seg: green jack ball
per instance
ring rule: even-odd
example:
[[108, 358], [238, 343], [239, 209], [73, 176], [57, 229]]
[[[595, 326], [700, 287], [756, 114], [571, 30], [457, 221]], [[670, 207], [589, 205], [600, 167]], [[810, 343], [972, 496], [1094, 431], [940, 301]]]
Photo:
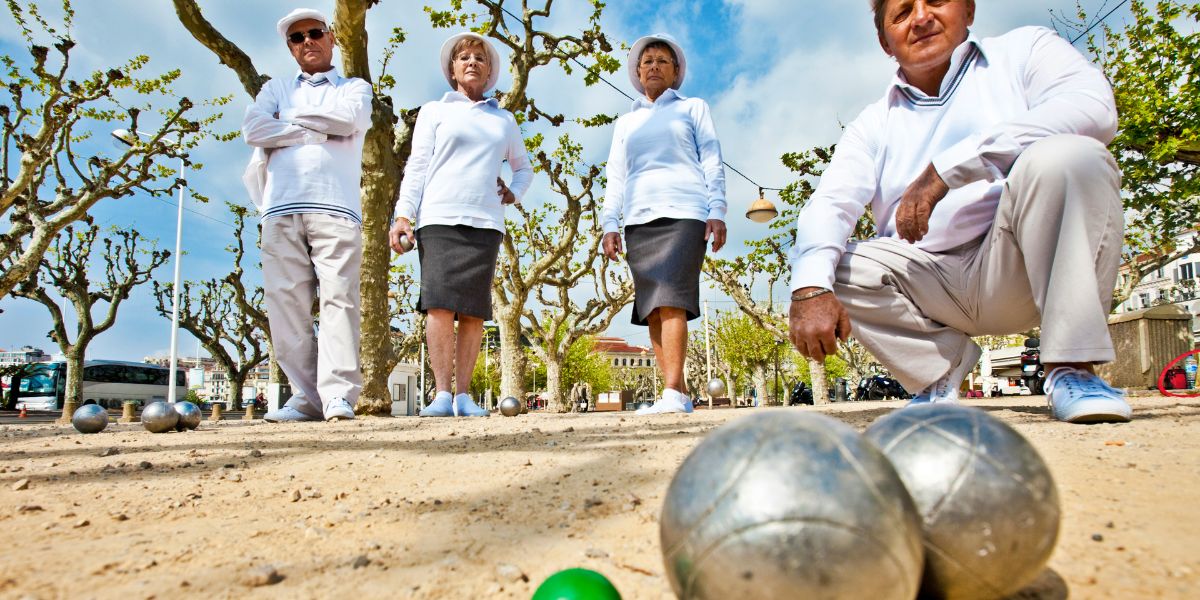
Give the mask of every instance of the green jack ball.
[[621, 596], [613, 584], [601, 574], [591, 570], [579, 568], [573, 568], [557, 572], [549, 577], [541, 584], [533, 595], [532, 600], [620, 600]]

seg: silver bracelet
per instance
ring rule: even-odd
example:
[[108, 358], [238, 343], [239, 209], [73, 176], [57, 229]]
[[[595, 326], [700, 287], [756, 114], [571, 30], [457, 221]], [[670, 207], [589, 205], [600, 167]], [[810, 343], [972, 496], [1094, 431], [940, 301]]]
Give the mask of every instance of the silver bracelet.
[[792, 302], [808, 300], [831, 292], [833, 290], [821, 288], [798, 296], [794, 294], [791, 297]]

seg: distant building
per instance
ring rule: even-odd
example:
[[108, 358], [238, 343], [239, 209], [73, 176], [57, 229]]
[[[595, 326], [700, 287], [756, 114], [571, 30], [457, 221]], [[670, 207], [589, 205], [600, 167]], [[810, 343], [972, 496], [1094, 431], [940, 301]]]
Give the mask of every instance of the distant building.
[[598, 336], [594, 340], [593, 351], [606, 357], [613, 367], [633, 367], [654, 368], [656, 363], [653, 351], [649, 348], [630, 345], [623, 338]]
[[[1178, 258], [1144, 277], [1134, 286], [1130, 297], [1115, 308], [1117, 313], [1128, 312], [1165, 304], [1175, 304], [1185, 309], [1192, 317], [1192, 331], [1194, 337], [1200, 336], [1200, 273], [1200, 253], [1193, 253]], [[1190, 230], [1177, 237], [1178, 246], [1185, 247], [1193, 245], [1198, 234], [1196, 230]], [[1130, 277], [1131, 267], [1127, 264], [1121, 267], [1118, 275], [1122, 284]], [[1143, 257], [1139, 258], [1144, 261], [1150, 259]]]
[[51, 361], [52, 357], [43, 352], [41, 349], [26, 346], [18, 350], [0, 350], [0, 367]]

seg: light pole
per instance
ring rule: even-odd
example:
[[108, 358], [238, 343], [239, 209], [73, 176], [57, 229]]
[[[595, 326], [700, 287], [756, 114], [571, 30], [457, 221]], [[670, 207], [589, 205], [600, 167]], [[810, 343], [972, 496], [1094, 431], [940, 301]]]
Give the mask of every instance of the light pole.
[[[168, 379], [168, 402], [173, 404], [176, 400], [178, 354], [177, 349], [181, 267], [181, 246], [184, 199], [187, 186], [186, 179], [186, 162], [182, 152], [182, 133], [178, 144], [164, 140], [164, 143], [175, 148], [175, 152], [179, 159], [179, 197], [177, 211], [177, 223], [174, 256], [174, 267], [172, 307], [172, 323], [170, 339], [170, 361]], [[110, 132], [114, 139], [120, 143], [129, 146], [136, 145], [138, 137], [148, 137], [135, 130], [118, 129]]]

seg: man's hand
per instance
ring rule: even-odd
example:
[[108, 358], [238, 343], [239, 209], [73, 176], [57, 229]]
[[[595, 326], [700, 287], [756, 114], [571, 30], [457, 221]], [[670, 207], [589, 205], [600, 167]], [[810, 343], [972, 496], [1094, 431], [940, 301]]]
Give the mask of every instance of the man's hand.
[[[851, 326], [847, 311], [833, 293], [826, 293], [807, 300], [792, 301], [789, 316], [789, 332], [791, 341], [799, 352], [809, 358], [822, 362], [825, 357], [836, 354], [838, 340], [844, 341], [849, 337]], [[795, 290], [794, 294], [801, 295], [820, 289], [815, 287], [807, 287]]]
[[415, 244], [415, 236], [410, 222], [407, 218], [401, 217], [395, 220], [389, 232], [389, 243], [391, 248], [398, 254], [403, 254], [407, 251], [401, 245], [401, 238], [406, 236], [411, 244]]
[[723, 220], [715, 219], [710, 219], [706, 221], [705, 238], [706, 242], [711, 236], [712, 242], [711, 246], [713, 253], [718, 251], [725, 245], [727, 234], [727, 229]]
[[514, 195], [501, 178], [497, 177], [497, 192], [500, 197], [502, 205], [510, 205], [516, 203], [516, 199]]
[[601, 245], [602, 251], [609, 259], [614, 261], [618, 260], [619, 254], [623, 253], [622, 241], [619, 234], [615, 232], [609, 232], [603, 236]]
[[928, 231], [930, 217], [936, 205], [950, 191], [931, 163], [908, 187], [903, 194], [895, 214], [897, 231], [901, 238], [911, 243], [919, 242]]

